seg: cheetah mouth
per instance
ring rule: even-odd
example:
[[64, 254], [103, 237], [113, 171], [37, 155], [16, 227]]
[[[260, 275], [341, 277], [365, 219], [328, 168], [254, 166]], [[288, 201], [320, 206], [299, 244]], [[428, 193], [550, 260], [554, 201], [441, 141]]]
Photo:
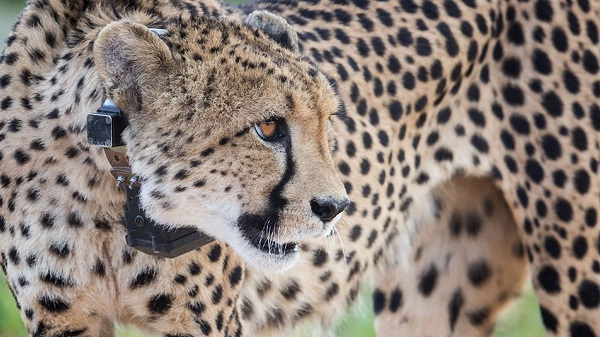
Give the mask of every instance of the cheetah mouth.
[[278, 244], [270, 240], [260, 240], [260, 242], [253, 242], [254, 246], [261, 251], [268, 254], [279, 255], [286, 255], [298, 252], [298, 243], [292, 242], [282, 244]]

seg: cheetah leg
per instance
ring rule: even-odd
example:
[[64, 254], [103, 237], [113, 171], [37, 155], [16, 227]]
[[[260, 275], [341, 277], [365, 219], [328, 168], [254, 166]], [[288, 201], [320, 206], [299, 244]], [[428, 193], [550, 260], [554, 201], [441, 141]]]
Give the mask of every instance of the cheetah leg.
[[540, 304], [541, 314], [548, 336], [600, 336], [600, 228], [597, 213], [600, 208], [599, 185], [595, 181], [591, 186], [587, 197], [577, 194], [573, 189], [537, 191], [533, 187], [530, 196], [507, 193], [507, 201], [512, 197], [516, 206], [530, 206], [526, 209], [518, 208], [515, 212], [515, 218], [522, 227], [523, 237], [531, 262], [531, 272], [534, 288]]
[[[69, 280], [60, 278], [57, 274], [43, 274], [38, 278], [27, 278], [20, 276], [15, 283], [12, 277], [23, 271], [15, 270], [9, 266], [6, 271], [7, 279], [21, 315], [22, 320], [31, 336], [69, 336], [114, 337], [114, 327], [111, 318], [111, 306], [105, 304], [111, 302], [98, 290], [104, 287], [94, 280], [78, 285], [76, 291]], [[90, 302], [97, 304], [90, 307]]]
[[411, 240], [410, 261], [407, 266], [396, 265], [385, 271], [375, 283], [373, 296], [376, 315], [376, 329], [379, 336], [485, 336], [492, 333], [497, 316], [510, 300], [520, 295], [528, 274], [528, 265], [523, 246], [519, 238], [513, 217], [501, 193], [488, 179], [456, 177], [434, 190], [433, 196], [438, 206], [438, 212], [430, 221], [421, 223], [418, 231]]

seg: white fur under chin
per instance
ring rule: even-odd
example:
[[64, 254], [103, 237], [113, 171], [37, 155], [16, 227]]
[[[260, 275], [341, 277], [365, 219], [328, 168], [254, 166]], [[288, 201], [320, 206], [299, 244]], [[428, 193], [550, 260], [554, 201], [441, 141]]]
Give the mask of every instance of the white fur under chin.
[[281, 272], [287, 270], [295, 265], [299, 260], [299, 252], [293, 252], [283, 255], [266, 253], [258, 249], [254, 246], [246, 239], [242, 235], [238, 229], [234, 228], [233, 230], [229, 230], [229, 235], [222, 240], [226, 242], [243, 258], [250, 268], [261, 270], [263, 272]]
[[[147, 189], [141, 193], [142, 203], [148, 206], [146, 210], [148, 214], [155, 215], [154, 219], [173, 228], [183, 225], [195, 227], [218, 240], [228, 244], [232, 248], [243, 258], [250, 268], [257, 269], [263, 272], [283, 272], [291, 268], [299, 262], [299, 252], [292, 252], [285, 254], [269, 254], [257, 248], [247, 240], [233, 222], [240, 214], [239, 204], [230, 200], [214, 200], [210, 205], [203, 205], [203, 209], [192, 212], [172, 212], [168, 213], [161, 211], [159, 207], [146, 191], [151, 189]], [[325, 230], [319, 230], [317, 235], [316, 229], [302, 231], [285, 234], [285, 242], [296, 242], [310, 238], [326, 237], [332, 232], [336, 224], [342, 216], [341, 213], [331, 221], [325, 224]], [[192, 209], [189, 205], [182, 205], [183, 208]], [[222, 214], [227, 214], [227, 218], [223, 218]]]
[[268, 254], [259, 250], [248, 244], [248, 249], [237, 250], [238, 252], [247, 263], [250, 268], [260, 270], [266, 273], [271, 272], [277, 273], [278, 272], [283, 272], [290, 269], [298, 263], [299, 259], [299, 252], [292, 252], [284, 255], [272, 254]]
[[[274, 254], [268, 254], [258, 249], [242, 236], [236, 229], [232, 237], [232, 241], [228, 241], [233, 248], [244, 260], [251, 268], [259, 270], [265, 273], [272, 272], [276, 273], [286, 271], [293, 267], [298, 263], [300, 255], [298, 251], [285, 254], [286, 255]], [[329, 222], [325, 224], [326, 229], [316, 236], [312, 233], [297, 233], [304, 239], [313, 237], [324, 238], [332, 234], [335, 228], [335, 224], [341, 219], [343, 213], [341, 213]], [[292, 240], [296, 239], [287, 234], [286, 238]]]
[[[258, 249], [251, 244], [231, 222], [217, 216], [211, 217], [205, 216], [200, 226], [196, 223], [192, 224], [192, 219], [185, 219], [185, 223], [198, 229], [220, 241], [226, 243], [238, 253], [251, 268], [255, 268], [267, 272], [281, 272], [287, 270], [297, 264], [299, 257], [299, 252], [293, 252], [283, 255], [266, 253]], [[161, 219], [156, 219], [163, 223], [169, 223]], [[169, 226], [173, 228], [178, 226]]]

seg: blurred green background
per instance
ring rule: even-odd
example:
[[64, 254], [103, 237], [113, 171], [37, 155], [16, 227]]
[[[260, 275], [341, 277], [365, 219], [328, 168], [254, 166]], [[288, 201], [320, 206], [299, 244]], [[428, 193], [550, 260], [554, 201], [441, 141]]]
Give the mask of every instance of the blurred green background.
[[[528, 290], [523, 300], [519, 303], [514, 305], [499, 324], [494, 337], [537, 337], [546, 336], [542, 327], [540, 315], [535, 296], [532, 291]], [[13, 299], [2, 275], [0, 275], [0, 337], [19, 337], [27, 335]], [[349, 314], [338, 331], [338, 337], [368, 337], [375, 336], [373, 325], [373, 316], [370, 309], [372, 304], [369, 296], [365, 294], [364, 308], [359, 308], [358, 313]], [[12, 25], [24, 5], [25, 1], [15, 0], [0, 0], [0, 39], [2, 48]], [[144, 337], [143, 334], [133, 329], [117, 326], [118, 337]], [[229, 3], [240, 3], [244, 0], [230, 0]], [[315, 336], [307, 331], [304, 336]]]

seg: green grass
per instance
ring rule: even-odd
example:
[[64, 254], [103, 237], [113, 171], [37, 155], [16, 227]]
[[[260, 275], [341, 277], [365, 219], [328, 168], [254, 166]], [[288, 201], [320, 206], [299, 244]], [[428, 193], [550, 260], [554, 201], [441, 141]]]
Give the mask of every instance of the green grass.
[[[542, 326], [538, 305], [534, 293], [528, 290], [521, 304], [517, 306], [505, 316], [502, 323], [498, 327], [498, 331], [493, 337], [538, 337], [545, 336]], [[11, 294], [2, 276], [0, 276], [0, 336], [23, 337], [27, 336], [22, 322]], [[348, 337], [368, 337], [375, 336], [373, 324], [373, 314], [369, 309], [360, 310], [360, 315], [352, 314], [347, 317], [340, 328], [338, 335]], [[0, 42], [5, 40], [11, 27], [23, 5], [25, 1], [5, 0], [0, 0]], [[136, 330], [118, 326], [117, 329], [119, 337], [144, 337], [144, 335]], [[364, 304], [368, 308], [372, 307], [369, 296]], [[231, 0], [232, 3], [243, 3], [243, 0]], [[309, 332], [306, 336], [314, 336]]]

